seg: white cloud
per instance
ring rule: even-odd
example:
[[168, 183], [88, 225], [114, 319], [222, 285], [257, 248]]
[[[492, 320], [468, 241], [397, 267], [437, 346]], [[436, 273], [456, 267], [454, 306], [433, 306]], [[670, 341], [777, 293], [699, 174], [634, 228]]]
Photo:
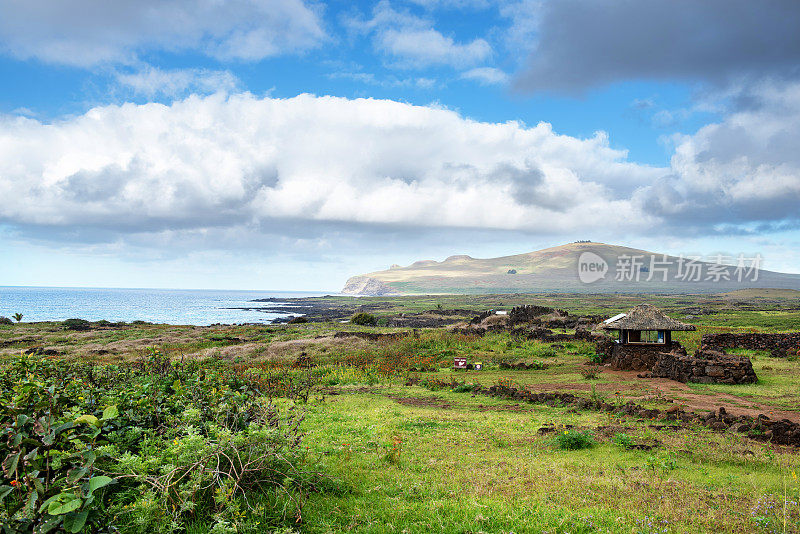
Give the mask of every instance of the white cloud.
[[171, 97], [179, 96], [188, 92], [211, 93], [219, 91], [232, 92], [238, 87], [239, 81], [237, 77], [228, 71], [201, 69], [179, 69], [165, 70], [149, 66], [138, 71], [130, 73], [116, 73], [116, 79], [119, 84], [130, 89], [135, 93], [149, 97], [161, 95]]
[[457, 42], [452, 37], [444, 35], [435, 29], [432, 21], [409, 13], [394, 10], [388, 1], [384, 0], [377, 4], [373, 11], [373, 18], [369, 20], [350, 19], [347, 23], [352, 28], [363, 33], [373, 33], [376, 49], [395, 59], [399, 67], [424, 67], [436, 65], [447, 65], [459, 68], [471, 66], [489, 59], [492, 55], [492, 49], [488, 42], [480, 37], [467, 42]]
[[219, 59], [257, 60], [283, 53], [307, 50], [318, 45], [326, 37], [319, 15], [301, 0], [234, 0], [229, 2], [176, 0], [118, 0], [107, 2], [92, 0], [78, 0], [62, 2], [0, 0], [0, 50], [22, 59], [37, 58], [44, 61], [85, 67], [108, 62], [134, 63], [140, 52], [150, 50], [195, 50]]
[[751, 105], [727, 115], [721, 122], [705, 126], [693, 135], [677, 136], [675, 152], [671, 162], [671, 176], [638, 193], [654, 214], [671, 219], [675, 224], [749, 226], [765, 223], [772, 225], [800, 223], [800, 154], [795, 146], [800, 134], [800, 84], [780, 84], [764, 83], [740, 97]]
[[763, 87], [757, 107], [740, 111], [679, 140], [670, 168], [654, 168], [626, 161], [626, 152], [612, 148], [604, 132], [584, 140], [554, 133], [547, 122], [531, 127], [518, 123], [479, 123], [437, 106], [415, 106], [395, 101], [302, 95], [289, 99], [259, 98], [249, 94], [194, 96], [169, 104], [109, 105], [49, 124], [28, 117], [0, 116], [0, 199], [0, 223], [41, 238], [60, 240], [132, 240], [158, 247], [157, 235], [213, 240], [214, 245], [256, 249], [264, 232], [312, 240], [344, 226], [356, 234], [375, 235], [386, 232], [415, 233], [423, 229], [513, 230], [551, 235], [603, 233], [647, 236], [659, 232], [697, 236], [765, 227], [769, 231], [800, 223], [800, 160], [794, 143], [800, 134], [800, 87]]
[[254, 233], [282, 224], [313, 237], [315, 225], [356, 224], [369, 233], [380, 225], [504, 229], [551, 233], [603, 226], [645, 227], [651, 219], [617, 192], [654, 179], [663, 171], [625, 162], [625, 152], [610, 148], [604, 134], [583, 140], [555, 134], [545, 122], [530, 128], [515, 122], [501, 124], [476, 122], [448, 110], [383, 100], [301, 96], [289, 99], [259, 98], [246, 94], [194, 96], [167, 106], [158, 104], [106, 106], [51, 124], [12, 115], [0, 118], [0, 197], [14, 200], [0, 205], [0, 220], [23, 230], [46, 226], [51, 237], [59, 229], [120, 235], [177, 230], [203, 232], [228, 228], [245, 228]]
[[377, 37], [379, 49], [389, 53], [414, 66], [449, 65], [456, 67], [462, 67], [475, 64], [488, 59], [491, 55], [491, 48], [485, 40], [479, 38], [467, 43], [456, 43], [451, 37], [443, 35], [434, 29], [415, 29], [404, 28], [400, 29], [385, 29], [380, 31]]
[[477, 81], [482, 84], [487, 85], [501, 85], [506, 84], [509, 78], [507, 74], [500, 69], [489, 67], [477, 67], [465, 72], [461, 74], [461, 78]]

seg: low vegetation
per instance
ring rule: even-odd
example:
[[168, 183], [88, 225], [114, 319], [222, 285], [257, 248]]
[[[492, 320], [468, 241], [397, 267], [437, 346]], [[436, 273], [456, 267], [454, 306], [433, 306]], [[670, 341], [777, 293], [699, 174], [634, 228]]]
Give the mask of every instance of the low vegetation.
[[[797, 450], [742, 433], [624, 414], [628, 401], [666, 413], [673, 406], [702, 412], [720, 407], [800, 419], [800, 362], [795, 358], [777, 358], [765, 352], [736, 351], [751, 358], [760, 382], [748, 385], [689, 385], [645, 379], [604, 368], [590, 342], [543, 343], [498, 331], [476, 336], [439, 329], [400, 329], [379, 326], [385, 311], [370, 309], [374, 323], [296, 322], [292, 324], [197, 327], [71, 320], [60, 323], [11, 323], [0, 326], [0, 522], [6, 532], [312, 532], [548, 532], [557, 533], [800, 532], [800, 457]], [[729, 300], [720, 298], [714, 313], [698, 316], [699, 332], [686, 333], [687, 346], [705, 332], [736, 330], [779, 331], [798, 327], [793, 304], [765, 304], [773, 313], [739, 317]], [[612, 405], [610, 412], [557, 402], [537, 403], [485, 395], [490, 386], [537, 392], [568, 392], [592, 402]], [[439, 296], [422, 304], [403, 298], [388, 302], [392, 310], [454, 306], [463, 309], [487, 301]], [[586, 311], [604, 307], [618, 297], [582, 298]], [[454, 357], [484, 364], [482, 370], [453, 370]], [[560, 296], [559, 307], [579, 307], [574, 297]], [[723, 312], [735, 323], [752, 322], [734, 327], [719, 325]], [[680, 306], [674, 299], [666, 307], [681, 320]]]
[[[124, 367], [71, 364], [34, 357], [23, 357], [10, 361], [0, 382], [0, 420], [2, 471], [0, 519], [5, 532], [100, 531], [112, 524], [117, 532], [181, 532], [202, 527], [215, 532], [262, 532], [266, 529], [296, 526], [302, 519], [303, 504], [309, 493], [335, 488], [334, 482], [315, 467], [303, 445], [303, 409], [297, 405], [304, 384], [294, 384], [289, 374], [273, 380], [254, 369], [235, 374], [225, 365], [171, 362], [153, 348], [148, 357]], [[293, 392], [292, 399], [276, 399], [278, 393]]]

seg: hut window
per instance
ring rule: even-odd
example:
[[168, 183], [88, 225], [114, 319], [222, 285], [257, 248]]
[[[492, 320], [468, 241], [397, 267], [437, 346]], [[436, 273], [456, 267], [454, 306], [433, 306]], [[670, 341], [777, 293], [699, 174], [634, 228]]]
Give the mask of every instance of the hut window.
[[629, 331], [629, 336], [628, 341], [632, 343], [664, 343], [664, 332], [662, 331], [649, 330], [637, 331]]

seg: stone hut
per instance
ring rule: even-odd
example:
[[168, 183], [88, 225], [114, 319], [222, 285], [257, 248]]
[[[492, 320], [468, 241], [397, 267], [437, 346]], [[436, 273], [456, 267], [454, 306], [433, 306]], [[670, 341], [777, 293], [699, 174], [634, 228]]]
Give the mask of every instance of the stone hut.
[[757, 382], [757, 378], [750, 360], [744, 356], [732, 355], [704, 345], [691, 357], [678, 342], [672, 340], [672, 331], [694, 331], [696, 326], [683, 323], [668, 317], [655, 307], [648, 304], [640, 304], [626, 313], [617, 315], [603, 322], [598, 328], [620, 332], [617, 340], [606, 339], [598, 344], [614, 369], [622, 370], [653, 371], [642, 376], [666, 378], [683, 382], [737, 384]]
[[696, 326], [683, 323], [667, 316], [657, 308], [649, 304], [640, 304], [629, 311], [606, 320], [600, 325], [601, 329], [619, 332], [619, 338], [609, 347], [611, 368], [622, 370], [649, 370], [653, 368], [660, 353], [682, 350], [680, 344], [672, 340], [672, 331], [694, 331]]

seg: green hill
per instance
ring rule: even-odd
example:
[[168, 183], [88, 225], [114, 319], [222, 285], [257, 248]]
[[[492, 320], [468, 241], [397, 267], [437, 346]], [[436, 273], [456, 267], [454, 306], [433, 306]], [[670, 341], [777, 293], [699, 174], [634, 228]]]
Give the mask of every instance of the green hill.
[[[346, 294], [369, 295], [457, 293], [479, 294], [484, 293], [563, 292], [576, 293], [656, 292], [671, 293], [717, 293], [752, 288], [800, 289], [800, 275], [759, 270], [756, 277], [746, 269], [737, 272], [735, 265], [724, 268], [726, 274], [719, 275], [712, 263], [696, 261], [691, 267], [687, 259], [621, 246], [590, 242], [568, 244], [523, 254], [485, 259], [478, 259], [463, 255], [452, 256], [440, 262], [432, 260], [418, 261], [406, 267], [393, 266], [389, 269], [351, 277], [342, 291]], [[584, 275], [591, 276], [586, 264], [606, 262], [607, 268], [605, 276], [591, 283], [585, 283], [579, 276], [579, 261], [583, 257]]]

